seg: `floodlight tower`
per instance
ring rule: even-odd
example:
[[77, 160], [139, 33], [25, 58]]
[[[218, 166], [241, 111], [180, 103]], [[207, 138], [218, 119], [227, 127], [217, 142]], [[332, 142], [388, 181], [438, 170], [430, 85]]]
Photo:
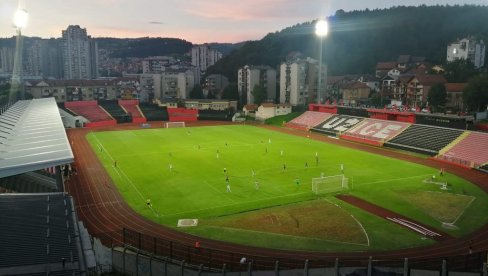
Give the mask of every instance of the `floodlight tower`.
[[328, 32], [328, 22], [324, 20], [321, 19], [316, 22], [315, 29], [315, 34], [319, 37], [320, 41], [319, 54], [319, 65], [318, 80], [317, 99], [317, 103], [320, 104], [321, 102], [321, 93], [322, 73], [322, 62], [323, 42], [323, 38], [327, 36]]

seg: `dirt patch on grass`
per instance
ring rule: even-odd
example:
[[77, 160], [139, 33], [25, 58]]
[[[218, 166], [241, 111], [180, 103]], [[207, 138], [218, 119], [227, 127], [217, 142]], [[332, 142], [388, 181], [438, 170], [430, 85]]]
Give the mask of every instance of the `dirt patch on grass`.
[[340, 242], [360, 244], [367, 244], [367, 239], [359, 224], [354, 220], [348, 212], [337, 206], [325, 200], [316, 200], [312, 201], [270, 208], [202, 221], [205, 225], [233, 228], [272, 233], [313, 238]]
[[400, 194], [400, 197], [420, 209], [427, 214], [440, 222], [453, 223], [463, 214], [465, 209], [470, 205], [475, 198], [471, 196], [447, 193], [448, 192], [431, 192], [427, 191], [423, 192], [406, 193]]

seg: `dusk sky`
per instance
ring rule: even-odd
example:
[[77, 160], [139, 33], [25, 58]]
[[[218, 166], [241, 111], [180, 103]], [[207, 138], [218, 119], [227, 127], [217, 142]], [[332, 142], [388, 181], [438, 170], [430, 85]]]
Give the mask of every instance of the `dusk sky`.
[[29, 24], [22, 33], [28, 36], [61, 37], [61, 31], [69, 25], [79, 25], [87, 30], [89, 35], [96, 37], [171, 37], [184, 39], [193, 43], [218, 42], [235, 42], [260, 39], [267, 34], [300, 23], [331, 15], [338, 9], [355, 10], [382, 8], [403, 5], [469, 4], [488, 5], [488, 0], [405, 0], [401, 1], [391, 0], [245, 0], [238, 1], [225, 0], [0, 0], [0, 37], [12, 37], [15, 33], [12, 23], [13, 13], [18, 6], [29, 12]]

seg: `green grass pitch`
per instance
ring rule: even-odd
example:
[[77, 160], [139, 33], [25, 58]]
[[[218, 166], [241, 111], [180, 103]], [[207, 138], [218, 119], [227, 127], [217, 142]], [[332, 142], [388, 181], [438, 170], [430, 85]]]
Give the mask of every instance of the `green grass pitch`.
[[[442, 230], [454, 236], [464, 235], [484, 225], [488, 220], [488, 200], [481, 190], [468, 182], [449, 174], [443, 177], [453, 188], [448, 191], [441, 191], [437, 185], [425, 183], [421, 181], [439, 173], [436, 169], [317, 141], [305, 137], [292, 136], [252, 126], [224, 126], [96, 132], [90, 133], [87, 138], [125, 199], [137, 212], [157, 222], [175, 227], [178, 219], [187, 218], [197, 218], [205, 223], [200, 227], [180, 229], [193, 234], [235, 242], [288, 249], [331, 250], [366, 250], [389, 249], [425, 245], [433, 242], [401, 227], [339, 201], [330, 194], [321, 196], [332, 202], [339, 204], [361, 223], [372, 243], [366, 248], [359, 246], [309, 239], [302, 237], [292, 237], [235, 229], [211, 227], [212, 220], [270, 207], [314, 200], [318, 197], [312, 193], [311, 180], [323, 173], [328, 176], [341, 174], [341, 165], [352, 189], [344, 191]], [[457, 230], [441, 229], [441, 223], [411, 201], [405, 200], [404, 193], [429, 191], [468, 195], [475, 198], [456, 222]], [[152, 208], [147, 207], [147, 199], [151, 200]], [[227, 192], [227, 184], [231, 190]]]

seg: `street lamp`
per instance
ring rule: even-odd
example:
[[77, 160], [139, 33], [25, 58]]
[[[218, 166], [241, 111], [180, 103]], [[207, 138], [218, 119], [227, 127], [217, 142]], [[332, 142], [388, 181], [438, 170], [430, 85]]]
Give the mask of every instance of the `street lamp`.
[[22, 53], [23, 49], [22, 44], [22, 35], [21, 30], [26, 27], [28, 20], [28, 14], [26, 10], [20, 9], [15, 12], [13, 20], [13, 24], [16, 29], [17, 34], [16, 43], [16, 49], [14, 61], [14, 65], [12, 77], [11, 94], [10, 96], [12, 97], [14, 92], [20, 89], [21, 97], [22, 101], [25, 98], [23, 86], [22, 73]]
[[318, 86], [317, 95], [317, 103], [320, 104], [321, 102], [321, 92], [322, 72], [322, 62], [323, 42], [323, 37], [327, 36], [328, 32], [328, 22], [324, 20], [318, 20], [315, 26], [315, 33], [320, 39], [319, 60]]

